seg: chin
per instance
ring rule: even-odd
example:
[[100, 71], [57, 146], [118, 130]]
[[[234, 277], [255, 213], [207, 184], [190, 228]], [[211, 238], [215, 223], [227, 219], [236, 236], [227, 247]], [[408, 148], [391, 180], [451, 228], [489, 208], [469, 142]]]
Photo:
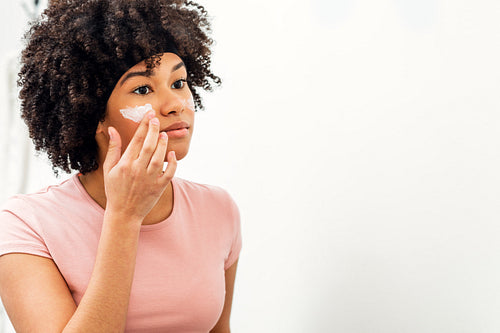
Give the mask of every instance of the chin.
[[[188, 151], [177, 149], [172, 149], [175, 151], [176, 155], [176, 157], [177, 161], [182, 160], [188, 153]], [[170, 150], [169, 150], [166, 155], [165, 158], [165, 162], [167, 162], [167, 158], [168, 152], [172, 151]]]

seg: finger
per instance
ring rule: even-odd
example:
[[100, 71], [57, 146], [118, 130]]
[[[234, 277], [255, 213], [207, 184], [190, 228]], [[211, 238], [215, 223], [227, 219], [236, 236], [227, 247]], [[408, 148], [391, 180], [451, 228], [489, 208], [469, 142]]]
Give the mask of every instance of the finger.
[[162, 174], [165, 157], [167, 151], [168, 141], [168, 135], [164, 132], [160, 132], [158, 143], [155, 151], [149, 163], [148, 168], [148, 174]]
[[148, 126], [149, 122], [155, 115], [154, 111], [150, 111], [144, 116], [135, 132], [133, 137], [130, 142], [123, 155], [126, 158], [132, 159], [136, 159], [139, 155], [148, 132]]
[[142, 167], [147, 168], [154, 153], [156, 149], [158, 144], [159, 131], [160, 121], [155, 117], [149, 121], [148, 131], [138, 158], [138, 162]]
[[168, 153], [167, 160], [168, 164], [166, 169], [161, 177], [162, 182], [166, 185], [174, 176], [176, 169], [177, 165], [177, 161], [175, 153], [175, 151], [171, 151]]
[[108, 149], [103, 165], [103, 169], [106, 174], [117, 164], [120, 159], [121, 153], [121, 139], [119, 134], [117, 130], [112, 127], [108, 127], [109, 141], [108, 145]]

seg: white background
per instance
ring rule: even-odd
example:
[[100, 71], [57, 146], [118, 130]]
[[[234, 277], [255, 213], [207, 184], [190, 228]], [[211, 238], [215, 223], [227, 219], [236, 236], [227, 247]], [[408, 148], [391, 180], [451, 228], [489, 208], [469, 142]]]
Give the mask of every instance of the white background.
[[[500, 332], [500, 2], [494, 0], [205, 0], [202, 3], [213, 17], [213, 36], [217, 43], [214, 49], [213, 69], [225, 80], [222, 88], [204, 97], [207, 111], [197, 113], [196, 131], [189, 156], [179, 164], [178, 177], [224, 186], [233, 196], [242, 210], [243, 249], [241, 253], [232, 313], [232, 331], [243, 332], [464, 333]], [[19, 41], [27, 18], [17, 2], [0, 2], [0, 35], [4, 55], [19, 52]], [[29, 191], [51, 182], [50, 168], [37, 165], [29, 171]], [[9, 160], [2, 158], [3, 167], [10, 165], [9, 173], [20, 169], [12, 137], [0, 144], [9, 147]], [[6, 99], [3, 87], [0, 91], [2, 104]]]

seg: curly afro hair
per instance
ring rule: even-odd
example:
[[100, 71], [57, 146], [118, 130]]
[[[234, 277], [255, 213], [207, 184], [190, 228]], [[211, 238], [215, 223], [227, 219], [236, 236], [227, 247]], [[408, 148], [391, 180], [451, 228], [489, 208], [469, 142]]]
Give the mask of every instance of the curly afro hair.
[[95, 138], [95, 132], [99, 122], [104, 120], [107, 101], [118, 80], [128, 69], [145, 59], [148, 70], [152, 70], [158, 63], [160, 53], [175, 52], [184, 62], [187, 68], [189, 85], [197, 108], [204, 109], [197, 88], [211, 91], [215, 85], [220, 85], [221, 80], [211, 72], [210, 47], [214, 41], [209, 37], [210, 25], [204, 7], [191, 1], [175, 0], [52, 0], [40, 19], [32, 24], [25, 36], [27, 45], [22, 54], [18, 84], [21, 88], [20, 95], [22, 117], [28, 126], [30, 135], [37, 151], [45, 151], [52, 163], [55, 175], [61, 169], [68, 173], [75, 169], [84, 174], [98, 168], [98, 148]]

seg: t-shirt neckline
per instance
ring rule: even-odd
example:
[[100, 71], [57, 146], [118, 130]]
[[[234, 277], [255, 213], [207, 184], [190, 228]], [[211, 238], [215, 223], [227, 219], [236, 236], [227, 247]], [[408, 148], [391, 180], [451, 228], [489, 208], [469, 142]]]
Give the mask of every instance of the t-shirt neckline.
[[[167, 218], [155, 224], [141, 225], [141, 232], [146, 231], [158, 230], [165, 227], [171, 223], [171, 221], [175, 220], [175, 216], [178, 209], [177, 204], [179, 197], [176, 177], [171, 180], [173, 192], [173, 205], [171, 213]], [[79, 179], [78, 174], [74, 174], [72, 178], [73, 183], [76, 187], [80, 193], [89, 204], [99, 215], [103, 217], [105, 210], [91, 197], [82, 184]]]

